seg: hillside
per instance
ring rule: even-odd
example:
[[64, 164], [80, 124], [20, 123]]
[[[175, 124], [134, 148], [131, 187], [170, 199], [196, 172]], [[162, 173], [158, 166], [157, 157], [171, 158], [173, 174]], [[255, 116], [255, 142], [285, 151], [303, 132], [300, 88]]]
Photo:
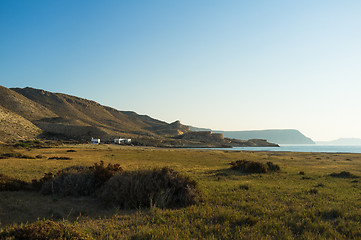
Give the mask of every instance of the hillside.
[[28, 87], [26, 88], [10, 88], [0, 87], [0, 119], [3, 123], [0, 129], [0, 133], [3, 141], [11, 141], [23, 139], [40, 138], [59, 140], [60, 139], [82, 141], [89, 141], [90, 137], [101, 138], [102, 142], [112, 142], [115, 137], [130, 137], [134, 139], [133, 143], [139, 145], [144, 145], [174, 147], [174, 146], [183, 147], [189, 146], [208, 147], [229, 147], [233, 146], [258, 145], [276, 146], [263, 141], [255, 141], [251, 142], [226, 139], [227, 135], [220, 141], [216, 141], [211, 137], [203, 137], [201, 141], [199, 139], [175, 138], [191, 131], [191, 127], [181, 124], [179, 120], [169, 124], [165, 122], [152, 118], [146, 115], [140, 115], [134, 112], [128, 111], [119, 111], [113, 108], [102, 105], [94, 101], [73, 96], [61, 93], [56, 93]]
[[23, 139], [32, 138], [37, 136], [55, 139], [63, 139], [86, 140], [92, 137], [102, 138], [103, 141], [110, 140], [115, 137], [125, 137], [146, 136], [158, 138], [164, 135], [172, 135], [177, 132], [182, 133], [189, 128], [180, 124], [169, 124], [165, 122], [154, 119], [146, 115], [140, 115], [134, 112], [128, 111], [119, 111], [113, 108], [102, 105], [93, 101], [61, 93], [54, 93], [38, 89], [30, 88], [14, 88], [10, 89], [0, 86], [0, 96], [1, 118], [4, 124], [0, 128], [2, 139], [18, 139]]
[[28, 120], [15, 113], [8, 110], [0, 106], [0, 130], [1, 142], [20, 140], [33, 139], [37, 137], [41, 132], [41, 130]]

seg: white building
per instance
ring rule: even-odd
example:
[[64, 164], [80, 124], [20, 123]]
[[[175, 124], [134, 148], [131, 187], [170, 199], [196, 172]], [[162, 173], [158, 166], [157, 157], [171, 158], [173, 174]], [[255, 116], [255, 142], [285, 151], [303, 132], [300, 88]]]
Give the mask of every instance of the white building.
[[99, 144], [100, 143], [100, 139], [98, 139], [92, 138], [91, 141], [92, 144]]
[[131, 143], [131, 139], [124, 139], [119, 137], [119, 138], [114, 139], [114, 143], [117, 144], [130, 144]]

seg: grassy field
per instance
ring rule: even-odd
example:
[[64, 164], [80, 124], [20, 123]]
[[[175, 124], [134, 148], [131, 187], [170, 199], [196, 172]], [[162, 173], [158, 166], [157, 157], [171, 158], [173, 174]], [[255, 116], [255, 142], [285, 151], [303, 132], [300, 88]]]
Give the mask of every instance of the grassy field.
[[[89, 166], [102, 160], [106, 163], [118, 163], [126, 170], [130, 170], [168, 166], [197, 181], [202, 193], [202, 201], [198, 204], [179, 209], [142, 208], [134, 210], [102, 207], [96, 200], [89, 197], [70, 197], [46, 196], [34, 191], [0, 192], [0, 232], [22, 223], [31, 223], [49, 219], [57, 223], [77, 229], [91, 239], [260, 239], [361, 239], [361, 178], [340, 178], [330, 177], [331, 173], [346, 171], [361, 177], [361, 154], [294, 153], [280, 152], [262, 152], [222, 151], [174, 149], [161, 149], [117, 146], [113, 145], [65, 145], [53, 148], [31, 149], [18, 149], [12, 150], [27, 156], [39, 157], [34, 159], [12, 158], [0, 159], [0, 173], [29, 182], [33, 179], [39, 179], [47, 172], [55, 172], [66, 167], [77, 165]], [[281, 172], [262, 174], [243, 174], [230, 169], [229, 162], [237, 160], [248, 160], [266, 163], [270, 161], [280, 166]], [[53, 157], [68, 157], [68, 160], [48, 159]]]

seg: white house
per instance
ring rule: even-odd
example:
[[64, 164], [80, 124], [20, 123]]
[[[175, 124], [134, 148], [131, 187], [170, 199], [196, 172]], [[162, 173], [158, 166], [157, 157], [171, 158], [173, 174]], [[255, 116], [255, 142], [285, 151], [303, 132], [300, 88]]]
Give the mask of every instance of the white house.
[[119, 137], [119, 138], [114, 139], [114, 143], [117, 144], [130, 144], [131, 143], [131, 139], [123, 139]]
[[100, 143], [100, 139], [92, 138], [91, 141], [92, 144], [99, 144]]

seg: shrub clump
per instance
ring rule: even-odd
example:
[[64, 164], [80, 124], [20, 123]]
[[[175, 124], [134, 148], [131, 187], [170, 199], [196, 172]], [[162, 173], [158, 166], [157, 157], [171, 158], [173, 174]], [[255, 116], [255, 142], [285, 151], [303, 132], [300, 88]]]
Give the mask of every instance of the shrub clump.
[[59, 160], [70, 160], [73, 158], [67, 157], [60, 157], [54, 156], [56, 157], [49, 157], [48, 160], [54, 160], [52, 159]]
[[162, 208], [169, 207], [182, 207], [197, 203], [200, 199], [200, 193], [197, 182], [169, 168], [166, 167], [161, 169], [143, 170], [139, 170], [119, 173], [113, 176], [103, 187], [99, 195], [100, 200], [107, 206], [115, 206], [123, 208], [153, 207], [154, 206]]
[[9, 228], [3, 229], [0, 233], [0, 239], [19, 239], [40, 240], [70, 239], [75, 240], [80, 239], [87, 240], [92, 238], [84, 232], [74, 226], [70, 224], [67, 224], [63, 222], [56, 222], [49, 220], [39, 221], [34, 223], [8, 227]]
[[339, 173], [331, 173], [330, 175], [331, 177], [340, 178], [357, 178], [359, 177], [355, 175], [350, 173], [351, 172], [343, 171]]
[[2, 174], [0, 174], [0, 191], [16, 191], [23, 190], [27, 189], [28, 184], [25, 182], [21, 180], [16, 179]]
[[35, 157], [27, 155], [22, 154], [20, 153], [13, 152], [9, 153], [5, 153], [1, 155], [0, 154], [0, 159], [13, 158], [29, 159], [35, 159]]
[[280, 169], [280, 167], [278, 165], [274, 164], [271, 162], [267, 162], [266, 164], [258, 162], [253, 161], [241, 160], [237, 160], [239, 161], [232, 162], [230, 163], [231, 167], [231, 169], [240, 171], [244, 173], [265, 173], [275, 171], [279, 171]]
[[60, 171], [55, 174], [47, 173], [42, 179], [33, 181], [33, 184], [36, 188], [41, 189], [42, 194], [56, 194], [60, 196], [88, 196], [95, 195], [97, 189], [99, 188], [107, 181], [116, 173], [123, 171], [119, 164], [109, 164], [105, 167], [103, 160], [99, 164], [97, 163], [90, 167], [77, 166], [66, 168]]

